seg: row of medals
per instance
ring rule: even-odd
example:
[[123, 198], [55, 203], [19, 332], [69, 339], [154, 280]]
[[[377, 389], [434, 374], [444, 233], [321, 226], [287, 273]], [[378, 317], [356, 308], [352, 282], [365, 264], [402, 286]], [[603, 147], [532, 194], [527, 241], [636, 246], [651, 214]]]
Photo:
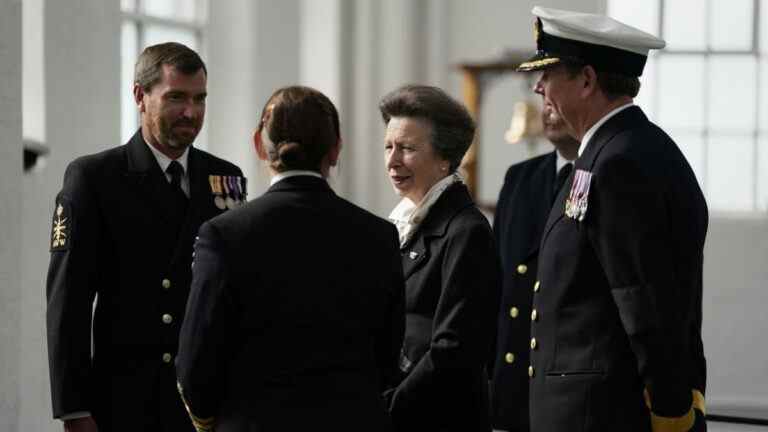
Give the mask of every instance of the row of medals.
[[247, 194], [246, 189], [246, 178], [239, 176], [231, 176], [209, 175], [209, 181], [214, 198], [214, 204], [219, 210], [232, 209], [239, 207], [245, 203]]

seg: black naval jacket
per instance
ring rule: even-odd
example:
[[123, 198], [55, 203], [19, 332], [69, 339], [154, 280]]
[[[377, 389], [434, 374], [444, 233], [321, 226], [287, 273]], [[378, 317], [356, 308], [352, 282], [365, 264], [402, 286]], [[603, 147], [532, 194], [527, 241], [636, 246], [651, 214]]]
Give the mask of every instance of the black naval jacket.
[[[531, 327], [531, 428], [532, 432], [571, 431], [575, 428], [584, 431], [649, 431], [654, 419], [654, 430], [685, 430], [671, 419], [692, 414], [691, 405], [702, 407], [706, 376], [701, 330], [703, 249], [708, 221], [707, 206], [694, 174], [678, 147], [663, 131], [649, 121], [638, 107], [629, 107], [614, 116], [598, 129], [574, 167], [592, 173], [586, 216], [580, 221], [563, 214], [574, 176], [570, 177], [559, 195], [545, 227], [533, 304], [538, 314]], [[653, 417], [644, 400], [644, 389], [649, 393]], [[700, 411], [696, 415], [697, 427], [703, 427]]]
[[493, 361], [491, 388], [491, 419], [494, 428], [507, 431], [522, 432], [529, 430], [528, 377], [531, 304], [538, 263], [538, 253], [543, 229], [550, 211], [555, 193], [557, 152], [551, 152], [511, 166], [507, 171], [497, 204], [493, 227], [502, 267], [503, 279], [500, 309], [498, 316], [496, 351]]
[[[241, 170], [233, 164], [190, 146], [188, 156], [190, 200], [186, 216], [180, 216], [171, 204], [171, 186], [139, 130], [126, 145], [76, 159], [67, 167], [61, 191], [56, 198], [54, 229], [47, 283], [47, 328], [53, 414], [55, 418], [75, 412], [91, 411], [101, 430], [141, 430], [152, 427], [153, 416], [161, 415], [184, 420], [183, 427], [191, 428], [174, 388], [173, 359], [176, 355], [179, 329], [183, 320], [191, 276], [190, 264], [194, 236], [202, 222], [222, 212], [214, 204], [208, 175], [242, 176]], [[93, 340], [91, 336], [92, 303], [97, 299], [93, 321]]]
[[490, 431], [486, 365], [492, 355], [500, 282], [500, 270], [492, 233], [487, 219], [477, 210], [465, 185], [457, 183], [448, 187], [434, 204], [413, 237], [401, 248], [403, 269], [406, 280], [406, 333], [400, 365], [403, 375], [402, 381], [390, 396], [390, 410], [397, 431]]
[[215, 218], [201, 227], [195, 250], [192, 290], [182, 331], [177, 366], [179, 385], [199, 430], [234, 431], [388, 431], [392, 428], [380, 394], [393, 383], [404, 330], [404, 286], [395, 226], [336, 196], [325, 180], [310, 176], [293, 176], [275, 183], [265, 194], [240, 209]]

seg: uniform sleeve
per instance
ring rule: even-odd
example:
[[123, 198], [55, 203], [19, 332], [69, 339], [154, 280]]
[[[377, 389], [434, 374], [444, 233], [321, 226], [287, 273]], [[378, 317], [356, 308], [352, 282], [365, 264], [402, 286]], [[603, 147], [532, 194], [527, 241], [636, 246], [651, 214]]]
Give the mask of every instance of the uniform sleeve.
[[391, 231], [389, 245], [385, 253], [383, 262], [387, 262], [386, 273], [382, 280], [386, 291], [389, 295], [389, 301], [387, 311], [388, 319], [380, 329], [376, 339], [376, 355], [382, 375], [381, 379], [382, 391], [396, 385], [399, 375], [398, 360], [404, 337], [405, 323], [405, 308], [404, 304], [405, 286], [399, 250], [399, 243], [396, 229], [391, 225]]
[[605, 161], [593, 180], [590, 194], [592, 199], [587, 215], [589, 236], [606, 276], [623, 325], [638, 362], [637, 367], [645, 382], [654, 431], [688, 431], [693, 423], [692, 390], [688, 381], [689, 372], [685, 353], [689, 352], [685, 332], [688, 327], [687, 304], [691, 297], [677, 281], [672, 252], [676, 245], [669, 244], [676, 238], [671, 232], [668, 224], [669, 212], [663, 193], [636, 161], [616, 158]]
[[480, 370], [485, 368], [495, 336], [495, 327], [498, 305], [498, 295], [500, 288], [500, 269], [490, 228], [479, 224], [473, 224], [450, 235], [444, 253], [442, 267], [442, 291], [435, 313], [430, 348], [414, 367], [412, 371], [400, 384], [394, 394], [391, 409], [395, 421], [399, 414], [418, 410], [417, 401], [424, 400], [438, 386], [450, 389], [451, 383], [439, 383], [450, 370]]
[[223, 385], [228, 367], [227, 360], [232, 349], [232, 334], [236, 330], [235, 303], [231, 295], [230, 278], [219, 233], [209, 222], [201, 226], [196, 244], [193, 268], [193, 277], [184, 320], [181, 328], [176, 368], [179, 391], [195, 428], [199, 431], [208, 431], [213, 430]]
[[82, 165], [76, 162], [67, 167], [61, 192], [56, 197], [48, 247], [51, 253], [46, 285], [46, 320], [51, 393], [54, 419], [77, 412], [86, 412], [92, 410], [90, 393], [92, 372], [91, 359], [91, 328], [93, 303], [99, 280], [99, 268], [101, 223], [94, 194], [90, 190]]

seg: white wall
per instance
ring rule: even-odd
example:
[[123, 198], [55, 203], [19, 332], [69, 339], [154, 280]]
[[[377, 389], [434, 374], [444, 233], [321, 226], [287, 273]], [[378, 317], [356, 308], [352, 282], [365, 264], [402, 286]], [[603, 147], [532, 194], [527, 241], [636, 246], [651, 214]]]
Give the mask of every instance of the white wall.
[[252, 141], [253, 132], [258, 123], [263, 105], [274, 90], [280, 87], [297, 83], [300, 75], [299, 60], [300, 47], [299, 40], [299, 0], [282, 0], [278, 2], [267, 0], [232, 0], [227, 2], [211, 1], [209, 11], [208, 56], [205, 60], [209, 70], [208, 85], [209, 95], [206, 118], [209, 136], [208, 150], [239, 165], [248, 179], [249, 198], [256, 197], [264, 191], [268, 184], [268, 177], [264, 168], [257, 160]]
[[708, 402], [712, 410], [719, 412], [733, 412], [737, 415], [768, 418], [768, 349], [766, 345], [768, 330], [768, 315], [765, 310], [768, 300], [768, 219], [765, 215], [745, 216], [715, 214], [711, 219], [705, 251], [703, 331], [708, 368]]
[[45, 280], [49, 255], [48, 244], [54, 197], [60, 188], [65, 165], [76, 157], [119, 145], [119, 1], [87, 0], [68, 2], [47, 0], [39, 4], [45, 7], [31, 9], [42, 15], [25, 19], [25, 24], [41, 26], [45, 48], [43, 67], [44, 91], [44, 123], [35, 125], [33, 130], [42, 131], [51, 152], [44, 170], [23, 177], [22, 200], [23, 222], [20, 228], [22, 239], [21, 256], [21, 277], [23, 290], [20, 328], [22, 361], [19, 378], [23, 384], [20, 389], [19, 430], [28, 431], [60, 430], [61, 425], [51, 419], [51, 411], [45, 331]]
[[18, 427], [19, 388], [22, 382], [20, 378], [21, 357], [19, 351], [21, 339], [19, 319], [21, 315], [21, 274], [19, 270], [21, 260], [18, 250], [22, 242], [21, 234], [18, 228], [22, 220], [21, 204], [22, 152], [21, 77], [21, 22], [22, 6], [20, 0], [0, 0], [0, 204], [0, 270], [0, 390], [0, 430], [15, 431]]

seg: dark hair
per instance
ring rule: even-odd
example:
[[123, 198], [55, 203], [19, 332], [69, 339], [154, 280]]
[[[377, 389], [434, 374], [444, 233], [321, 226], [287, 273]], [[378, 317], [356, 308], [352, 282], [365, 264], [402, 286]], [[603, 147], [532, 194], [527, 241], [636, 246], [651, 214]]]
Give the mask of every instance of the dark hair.
[[379, 107], [385, 126], [392, 117], [414, 117], [426, 120], [432, 127], [432, 147], [441, 158], [449, 162], [451, 173], [456, 170], [474, 138], [476, 126], [474, 121], [464, 106], [452, 98], [442, 90], [436, 87], [419, 85], [406, 85], [391, 92], [382, 98]]
[[[640, 84], [638, 77], [623, 75], [618, 73], [600, 70], [595, 69], [597, 77], [597, 82], [599, 87], [609, 100], [614, 100], [622, 96], [636, 97], [639, 94]], [[566, 60], [562, 62], [570, 77], [575, 77], [586, 64], [577, 60]]]
[[322, 93], [312, 88], [301, 86], [292, 86], [279, 89], [273, 93], [264, 106], [258, 129], [260, 134], [264, 127], [273, 146], [266, 148], [271, 167], [278, 172], [289, 170], [310, 170], [320, 172], [322, 160], [340, 138], [339, 114], [333, 103]]
[[162, 69], [163, 65], [169, 65], [186, 75], [192, 75], [201, 69], [207, 74], [207, 69], [204, 62], [195, 51], [180, 43], [174, 42], [168, 42], [146, 47], [139, 56], [135, 65], [135, 73], [134, 83], [138, 84], [144, 92], [149, 92], [154, 85], [161, 81], [162, 77]]

